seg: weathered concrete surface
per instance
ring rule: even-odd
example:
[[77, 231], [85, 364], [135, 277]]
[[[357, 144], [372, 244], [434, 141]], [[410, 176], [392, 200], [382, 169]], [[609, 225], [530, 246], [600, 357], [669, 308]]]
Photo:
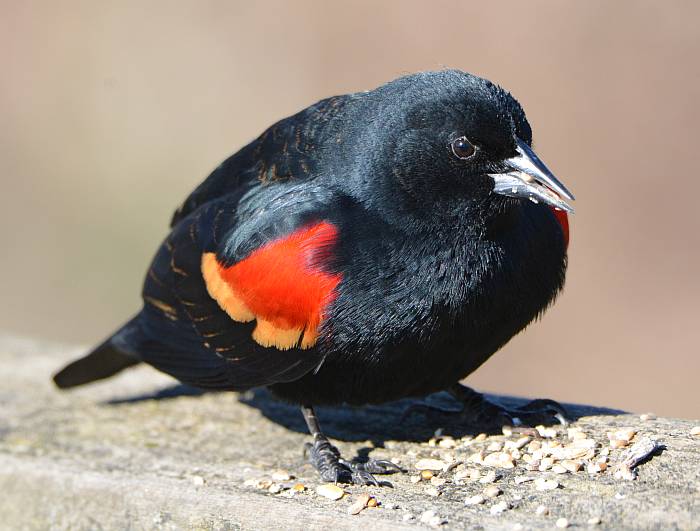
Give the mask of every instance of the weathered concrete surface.
[[[365, 526], [381, 529], [419, 529], [431, 526], [420, 521], [421, 512], [432, 509], [447, 522], [440, 528], [527, 529], [554, 528], [556, 519], [566, 517], [573, 528], [586, 526], [590, 517], [601, 517], [601, 528], [700, 529], [700, 438], [689, 435], [696, 422], [672, 419], [640, 420], [638, 416], [575, 407], [579, 426], [591, 437], [605, 445], [607, 431], [631, 426], [663, 443], [667, 449], [640, 466], [637, 481], [618, 481], [609, 470], [592, 478], [585, 472], [557, 475], [550, 472], [526, 472], [519, 463], [515, 469], [497, 469], [502, 495], [477, 507], [464, 506], [464, 498], [481, 492], [485, 486], [477, 481], [453, 482], [456, 469], [444, 475], [447, 480], [435, 498], [426, 492], [430, 482], [411, 483], [415, 462], [422, 457], [462, 460], [489, 443], [506, 439], [501, 434], [463, 448], [460, 427], [452, 427], [458, 448], [429, 447], [427, 440], [445, 418], [416, 415], [403, 422], [400, 417], [407, 403], [360, 409], [321, 409], [318, 415], [329, 436], [336, 438], [345, 457], [371, 455], [378, 458], [397, 458], [412, 473], [388, 477], [395, 488], [346, 487], [350, 495], [335, 503], [314, 493], [319, 479], [302, 458], [302, 444], [309, 439], [296, 408], [275, 402], [264, 391], [249, 395], [209, 394], [198, 396], [148, 367], [137, 367], [114, 379], [66, 393], [53, 388], [49, 375], [81, 351], [5, 337], [0, 344], [0, 529], [327, 529], [347, 529]], [[268, 479], [277, 468], [287, 470], [309, 488], [301, 494], [274, 494], [243, 483], [248, 479]], [[361, 492], [373, 493], [384, 507], [367, 509], [354, 517], [346, 513], [353, 499]], [[533, 482], [516, 484], [513, 478], [523, 474], [556, 479], [562, 487], [552, 491], [537, 491]], [[490, 506], [505, 500], [511, 508], [502, 514], [491, 515]], [[536, 507], [545, 504], [550, 515], [536, 516]], [[621, 450], [611, 450], [611, 461], [615, 461]], [[486, 467], [469, 464], [465, 466], [486, 471]], [[403, 520], [408, 513], [416, 519]]]

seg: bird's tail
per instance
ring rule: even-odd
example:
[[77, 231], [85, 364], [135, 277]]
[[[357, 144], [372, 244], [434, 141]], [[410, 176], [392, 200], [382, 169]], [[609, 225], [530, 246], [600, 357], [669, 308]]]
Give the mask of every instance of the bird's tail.
[[98, 346], [85, 356], [70, 363], [53, 376], [53, 380], [58, 387], [62, 389], [70, 388], [110, 377], [131, 366], [138, 364], [140, 360], [127, 352], [128, 338], [138, 326], [136, 322], [138, 316], [128, 322], [107, 340]]

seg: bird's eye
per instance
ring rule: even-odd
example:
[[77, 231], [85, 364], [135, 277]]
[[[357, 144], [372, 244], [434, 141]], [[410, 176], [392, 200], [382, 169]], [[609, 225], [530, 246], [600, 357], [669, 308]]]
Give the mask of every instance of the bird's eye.
[[475, 145], [472, 145], [466, 137], [462, 136], [452, 141], [451, 146], [452, 151], [455, 156], [460, 159], [467, 159], [474, 155], [476, 151]]

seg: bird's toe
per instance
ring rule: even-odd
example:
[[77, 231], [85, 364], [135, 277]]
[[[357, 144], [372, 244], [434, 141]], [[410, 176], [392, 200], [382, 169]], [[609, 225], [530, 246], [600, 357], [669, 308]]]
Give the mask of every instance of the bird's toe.
[[548, 399], [535, 399], [520, 407], [509, 411], [510, 414], [513, 418], [514, 422], [531, 426], [535, 426], [540, 424], [549, 425], [558, 423], [564, 426], [568, 425], [572, 420], [566, 409], [556, 401]]

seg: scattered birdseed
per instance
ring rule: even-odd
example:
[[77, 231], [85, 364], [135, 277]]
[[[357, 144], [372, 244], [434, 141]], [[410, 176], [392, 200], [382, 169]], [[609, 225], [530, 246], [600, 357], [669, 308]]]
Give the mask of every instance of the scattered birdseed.
[[514, 468], [513, 458], [510, 454], [503, 452], [495, 452], [485, 456], [483, 463], [484, 465], [488, 466], [504, 468]]
[[643, 421], [654, 420], [656, 419], [656, 415], [652, 413], [646, 413], [640, 415], [640, 420]]
[[452, 438], [445, 438], [441, 440], [440, 440], [438, 444], [439, 447], [446, 448], [453, 448], [457, 446], [457, 445], [456, 441]]
[[484, 503], [485, 502], [485, 498], [484, 496], [480, 494], [476, 494], [476, 495], [466, 498], [465, 503], [467, 505], [479, 505]]
[[549, 515], [549, 510], [546, 506], [542, 505], [539, 505], [536, 509], [535, 513], [539, 516]]
[[271, 476], [273, 481], [277, 481], [281, 482], [288, 481], [294, 478], [293, 477], [293, 476], [288, 473], [287, 471], [281, 470], [277, 470]]
[[600, 525], [602, 522], [601, 518], [599, 517], [592, 517], [587, 520], [587, 524], [590, 526]]
[[500, 502], [495, 504], [490, 508], [490, 513], [493, 515], [502, 513], [509, 509], [509, 506], [507, 502], [503, 501]]
[[438, 487], [439, 487], [443, 485], [448, 481], [444, 478], [436, 477], [431, 477], [430, 482], [433, 486]]
[[281, 492], [282, 490], [282, 486], [278, 483], [274, 483], [268, 488], [268, 492], [271, 494], [277, 494]]
[[513, 431], [512, 426], [511, 426], [506, 425], [502, 426], [502, 432], [504, 436], [509, 437], [513, 434]]
[[490, 498], [494, 498], [502, 494], [502, 490], [495, 485], [489, 485], [484, 489], [483, 493], [486, 497]]
[[422, 476], [420, 475], [410, 476], [410, 482], [414, 484], [415, 484], [421, 481], [422, 480]]
[[[470, 470], [469, 478], [470, 480], [475, 481], [479, 480], [481, 478], [481, 474], [479, 470], [475, 469]], [[494, 474], [494, 480], [495, 478], [495, 472]]]
[[565, 518], [559, 518], [555, 523], [556, 527], [561, 528], [565, 528], [569, 527], [569, 523], [567, 519]]
[[[455, 454], [452, 452], [443, 452], [439, 457], [445, 464], [442, 470], [443, 471], [449, 470], [455, 462], [456, 460]], [[457, 461], [457, 465], [461, 463], [461, 461]]]
[[568, 460], [585, 458], [589, 453], [590, 449], [570, 446], [567, 446], [554, 449], [552, 453], [553, 457], [560, 460]]
[[192, 483], [196, 486], [202, 486], [206, 483], [203, 477], [196, 475], [191, 477], [191, 479]]
[[623, 440], [629, 442], [635, 436], [637, 432], [633, 429], [628, 428], [626, 429], [622, 429], [617, 431], [612, 434], [608, 433], [608, 438], [612, 440], [613, 439]]
[[503, 448], [503, 444], [497, 441], [493, 441], [487, 446], [486, 450], [490, 452], [500, 452]]
[[451, 471], [455, 469], [459, 466], [463, 464], [463, 462], [459, 460], [452, 460], [443, 470], [440, 474], [444, 474]]
[[462, 481], [468, 478], [469, 478], [470, 474], [471, 474], [472, 470], [464, 469], [456, 471], [454, 477], [455, 482], [456, 481]]
[[539, 491], [553, 490], [558, 488], [559, 484], [557, 481], [543, 478], [537, 478], [535, 481], [536, 489]]
[[621, 439], [613, 439], [609, 441], [609, 443], [611, 448], [615, 448], [617, 449], [625, 447], [629, 444], [627, 440]]
[[541, 449], [542, 445], [541, 441], [537, 440], [534, 440], [527, 444], [527, 451], [531, 453], [540, 449]]
[[550, 457], [546, 457], [541, 459], [540, 464], [538, 468], [538, 470], [543, 472], [549, 470], [552, 466], [554, 463], [554, 459]]
[[586, 471], [590, 474], [597, 474], [602, 472], [606, 470], [607, 468], [607, 464], [603, 462], [595, 462], [593, 463], [589, 463], [586, 468]]
[[558, 463], [552, 466], [552, 471], [557, 474], [564, 474], [568, 472], [567, 468], [566, 468], [562, 465]]
[[505, 447], [508, 448], [520, 450], [529, 443], [531, 442], [531, 438], [528, 436], [524, 436], [514, 441], [508, 441], [505, 443]]
[[338, 500], [342, 498], [345, 493], [343, 489], [334, 484], [323, 484], [317, 487], [316, 490], [317, 494], [329, 499], [334, 500]]
[[373, 498], [369, 494], [363, 493], [358, 496], [353, 503], [349, 506], [347, 510], [348, 514], [355, 515], [359, 514], [363, 510], [368, 506], [368, 502]]
[[550, 427], [546, 427], [542, 425], [537, 425], [539, 426], [534, 427], [541, 437], [546, 438], [552, 438], [556, 437], [557, 433], [557, 429]]
[[591, 449], [597, 447], [597, 442], [593, 439], [586, 438], [582, 439], [577, 439], [573, 441], [570, 446], [576, 448], [584, 448]]
[[519, 476], [515, 477], [514, 482], [517, 484], [521, 484], [526, 482], [530, 482], [535, 480], [535, 478], [531, 476]]
[[496, 481], [496, 473], [492, 470], [488, 472], [479, 480], [481, 484], [492, 483]]
[[421, 459], [415, 463], [415, 468], [420, 471], [425, 470], [436, 471], [440, 471], [446, 467], [447, 463], [437, 459], [425, 458], [427, 459]]
[[690, 431], [690, 435], [693, 436], [700, 436], [700, 426], [694, 426]]
[[379, 504], [378, 500], [376, 498], [372, 497], [371, 496], [367, 503], [367, 507], [369, 507], [373, 508], [378, 506]]
[[440, 495], [440, 491], [436, 488], [433, 486], [429, 486], [425, 487], [425, 493], [430, 496], [435, 497], [439, 496]]
[[473, 440], [476, 442], [480, 442], [486, 440], [487, 436], [485, 433], [479, 433]]
[[301, 483], [297, 483], [292, 486], [292, 490], [296, 492], [304, 492], [306, 489], [305, 485], [304, 485]]
[[571, 427], [567, 429], [567, 437], [572, 440], [574, 439], [578, 439], [585, 438], [587, 437], [580, 427]]
[[430, 470], [422, 470], [420, 474], [421, 478], [424, 480], [428, 480], [432, 479], [434, 475], [432, 471]]
[[265, 479], [261, 479], [256, 482], [255, 485], [258, 489], [267, 490], [272, 485], [272, 481]]
[[582, 463], [577, 461], [571, 460], [564, 460], [559, 463], [562, 467], [563, 467], [570, 472], [574, 473], [579, 471], [582, 467]]
[[467, 460], [469, 462], [480, 464], [482, 464], [484, 459], [485, 455], [483, 451], [480, 451], [475, 453], [471, 454]]
[[617, 479], [634, 480], [636, 476], [634, 469], [637, 465], [659, 449], [661, 447], [658, 442], [647, 437], [643, 437], [635, 443], [621, 455], [619, 464], [616, 466], [616, 470], [614, 475]]

